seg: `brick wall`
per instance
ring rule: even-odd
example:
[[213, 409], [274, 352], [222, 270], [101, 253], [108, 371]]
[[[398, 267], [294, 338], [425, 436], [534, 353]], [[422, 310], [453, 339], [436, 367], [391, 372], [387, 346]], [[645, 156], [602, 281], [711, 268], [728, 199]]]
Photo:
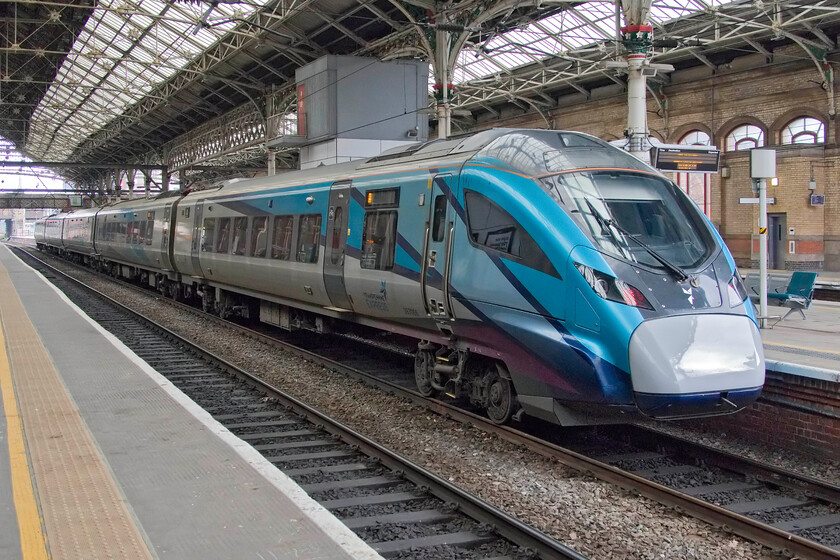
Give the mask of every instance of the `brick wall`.
[[[762, 55], [747, 55], [714, 69], [702, 66], [673, 73], [670, 82], [662, 88], [662, 106], [648, 95], [648, 124], [652, 134], [669, 143], [675, 143], [691, 129], [704, 130], [712, 136], [718, 147], [723, 147], [725, 136], [739, 124], [749, 123], [761, 127], [765, 135], [765, 147], [776, 149], [779, 186], [768, 189], [768, 196], [776, 197], [776, 203], [768, 208], [768, 212], [785, 215], [786, 228], [795, 228], [792, 235], [785, 231], [783, 265], [787, 269], [811, 269], [840, 270], [840, 150], [836, 144], [840, 119], [828, 119], [828, 97], [817, 68], [797, 46], [787, 46], [776, 51], [771, 62]], [[545, 117], [510, 107], [498, 117], [480, 117], [477, 129], [498, 126], [565, 129], [583, 131], [608, 140], [622, 137], [627, 118], [626, 93], [618, 84], [592, 91], [589, 101], [581, 93], [559, 97], [558, 106]], [[750, 239], [758, 233], [758, 204], [740, 204], [739, 199], [753, 197], [749, 175], [749, 156], [746, 151], [723, 154], [722, 166], [728, 168], [729, 177], [711, 176], [710, 218], [730, 246], [739, 266], [753, 265]], [[828, 143], [818, 146], [779, 146], [781, 129], [797, 116], [819, 117], [826, 125]], [[811, 207], [808, 186], [812, 173], [817, 185], [815, 194], [825, 194], [825, 207]], [[793, 254], [786, 251], [790, 240], [795, 241]]]
[[746, 437], [758, 442], [810, 455], [818, 459], [835, 461], [840, 459], [840, 383], [795, 376], [773, 372], [768, 372], [764, 390], [761, 398], [748, 408], [736, 414], [719, 418], [691, 421], [687, 423], [708, 430]]

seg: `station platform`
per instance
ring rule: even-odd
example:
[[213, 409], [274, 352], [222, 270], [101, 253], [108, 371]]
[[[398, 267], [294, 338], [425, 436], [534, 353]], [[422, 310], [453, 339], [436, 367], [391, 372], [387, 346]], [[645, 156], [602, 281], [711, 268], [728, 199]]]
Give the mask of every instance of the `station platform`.
[[253, 558], [258, 560], [313, 559], [380, 559], [378, 554], [247, 444], [233, 435], [107, 332], [93, 322], [42, 277], [0, 246], [0, 517], [0, 559], [218, 559]]
[[[806, 320], [798, 312], [791, 313], [785, 320], [780, 320], [789, 310], [788, 308], [768, 305], [768, 326], [761, 331], [768, 371], [774, 371], [840, 383], [840, 302], [813, 300], [811, 308], [804, 311]], [[815, 282], [815, 288], [832, 291], [840, 291], [840, 272], [820, 271]], [[790, 275], [792, 271], [768, 270], [769, 274]], [[758, 274], [759, 270], [741, 269], [743, 275], [754, 273]]]
[[[804, 311], [806, 320], [797, 313], [793, 313], [783, 320], [769, 320], [771, 327], [761, 330], [768, 370], [831, 381], [840, 383], [840, 303], [815, 300], [810, 309]], [[784, 315], [789, 309], [769, 306], [769, 315]]]

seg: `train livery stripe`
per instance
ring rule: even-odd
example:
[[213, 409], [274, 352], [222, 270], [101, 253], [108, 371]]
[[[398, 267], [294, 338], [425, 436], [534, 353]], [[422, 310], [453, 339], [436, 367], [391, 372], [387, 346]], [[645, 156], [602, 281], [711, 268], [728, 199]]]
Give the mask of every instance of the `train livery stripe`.
[[422, 257], [417, 249], [414, 248], [411, 244], [402, 234], [398, 232], [397, 235], [397, 245], [405, 251], [405, 252], [412, 260], [418, 267], [418, 272], [422, 261]]
[[539, 301], [522, 283], [505, 264], [499, 255], [493, 254], [486, 252], [493, 263], [511, 285], [533, 308], [536, 312], [543, 316], [550, 317], [550, 313]]
[[365, 199], [363, 194], [356, 186], [351, 186], [350, 191], [352, 200], [359, 204], [363, 209], [365, 205]]

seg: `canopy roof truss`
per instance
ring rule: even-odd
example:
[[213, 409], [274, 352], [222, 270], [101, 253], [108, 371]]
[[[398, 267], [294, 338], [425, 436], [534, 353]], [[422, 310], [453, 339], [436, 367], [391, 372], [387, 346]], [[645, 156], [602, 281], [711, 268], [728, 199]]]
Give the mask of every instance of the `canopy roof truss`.
[[[142, 163], [174, 162], [168, 151], [174, 150], [179, 167], [193, 163], [265, 161], [265, 141], [293, 119], [294, 69], [327, 54], [354, 54], [388, 59], [409, 57], [434, 61], [435, 23], [445, 22], [453, 29], [451, 77], [457, 88], [452, 103], [460, 116], [495, 111], [508, 102], [545, 114], [562, 94], [576, 91], [588, 96], [593, 87], [623, 80], [603, 64], [622, 56], [618, 39], [619, 11], [613, 0], [468, 0], [458, 3], [434, 3], [427, 0], [225, 0], [221, 1], [103, 0], [94, 6], [91, 0], [0, 2], [0, 133], [26, 155], [41, 160]], [[777, 43], [796, 43], [816, 64], [830, 64], [840, 23], [840, 0], [654, 0], [648, 9], [658, 43], [652, 59], [682, 67], [703, 64], [713, 67], [745, 50], [769, 56]], [[228, 137], [221, 128], [235, 121], [240, 130]]]

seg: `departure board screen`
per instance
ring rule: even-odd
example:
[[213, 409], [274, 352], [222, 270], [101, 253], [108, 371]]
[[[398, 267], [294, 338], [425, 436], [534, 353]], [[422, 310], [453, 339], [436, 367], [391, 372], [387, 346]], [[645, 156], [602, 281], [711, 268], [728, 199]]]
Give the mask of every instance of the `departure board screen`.
[[653, 147], [651, 151], [651, 160], [655, 168], [663, 171], [716, 173], [719, 171], [720, 151], [703, 148], [693, 148], [688, 145], [684, 148], [660, 147]]

